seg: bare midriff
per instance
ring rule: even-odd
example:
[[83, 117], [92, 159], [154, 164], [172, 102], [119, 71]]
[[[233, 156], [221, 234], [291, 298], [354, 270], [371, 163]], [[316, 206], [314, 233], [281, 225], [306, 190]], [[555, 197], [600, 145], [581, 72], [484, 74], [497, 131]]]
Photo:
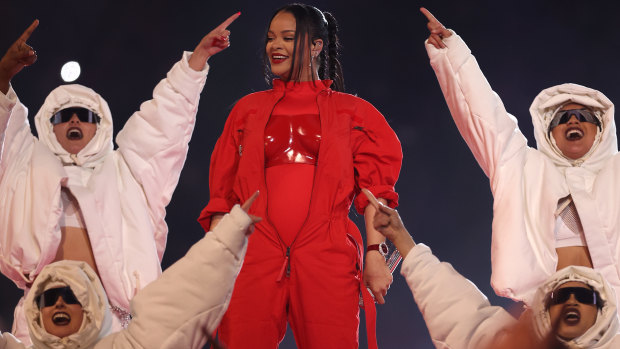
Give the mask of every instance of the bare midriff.
[[61, 241], [54, 261], [67, 260], [83, 261], [90, 265], [97, 274], [99, 274], [95, 261], [88, 233], [85, 229], [78, 227], [61, 227]]
[[556, 248], [556, 252], [558, 257], [557, 270], [559, 270], [571, 265], [584, 266], [592, 268], [593, 267], [590, 255], [587, 246], [570, 246], [566, 247]]

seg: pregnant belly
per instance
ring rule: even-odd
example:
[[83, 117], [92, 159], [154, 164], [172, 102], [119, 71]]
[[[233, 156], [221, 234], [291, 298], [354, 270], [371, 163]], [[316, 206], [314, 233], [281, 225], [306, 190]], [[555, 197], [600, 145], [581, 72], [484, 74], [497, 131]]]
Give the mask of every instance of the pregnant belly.
[[301, 229], [307, 217], [310, 204], [314, 175], [315, 165], [294, 163], [268, 167], [265, 171], [268, 194], [268, 206], [267, 215], [285, 244], [290, 246]]

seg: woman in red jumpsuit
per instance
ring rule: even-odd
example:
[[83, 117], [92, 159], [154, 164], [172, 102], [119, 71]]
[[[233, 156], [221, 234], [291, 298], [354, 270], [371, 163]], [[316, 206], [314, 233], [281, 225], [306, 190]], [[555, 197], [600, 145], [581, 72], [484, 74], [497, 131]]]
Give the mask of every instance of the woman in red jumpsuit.
[[[402, 159], [402, 151], [397, 137], [381, 114], [368, 102], [344, 92], [342, 72], [338, 58], [338, 43], [336, 22], [332, 16], [308, 5], [292, 4], [279, 9], [272, 18], [266, 36], [265, 63], [274, 77], [273, 89], [251, 94], [241, 99], [233, 109], [212, 154], [210, 170], [210, 200], [198, 219], [207, 232], [235, 203], [242, 202], [258, 189], [261, 193], [250, 213], [264, 218], [250, 238], [244, 265], [237, 280], [229, 308], [219, 328], [219, 337], [230, 349], [251, 348], [276, 348], [285, 335], [287, 321], [292, 328], [298, 348], [358, 348], [359, 297], [362, 292], [366, 312], [369, 348], [375, 348], [374, 324], [375, 312], [373, 299], [366, 287], [370, 288], [380, 304], [392, 280], [383, 255], [371, 247], [367, 253], [363, 272], [363, 243], [359, 230], [348, 217], [350, 206], [354, 201], [357, 211], [365, 214], [367, 227], [374, 216], [374, 208], [359, 191], [366, 187], [391, 207], [397, 206], [398, 196], [394, 190]], [[383, 243], [383, 236], [372, 228], [367, 228], [368, 247]]]

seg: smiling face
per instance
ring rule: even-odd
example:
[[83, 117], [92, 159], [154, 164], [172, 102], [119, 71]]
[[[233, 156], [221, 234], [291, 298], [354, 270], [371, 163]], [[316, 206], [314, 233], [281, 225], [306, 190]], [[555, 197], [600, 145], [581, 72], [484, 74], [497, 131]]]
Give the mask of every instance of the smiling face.
[[[575, 294], [571, 294], [566, 302], [558, 304], [553, 304], [549, 306], [549, 313], [552, 324], [558, 324], [557, 335], [566, 340], [570, 340], [578, 337], [584, 334], [589, 328], [593, 326], [596, 321], [598, 312], [598, 308], [596, 304], [587, 304], [579, 302], [576, 298]], [[591, 291], [591, 288], [582, 282], [572, 281], [561, 285], [558, 289], [571, 287], [578, 288], [582, 288]]]
[[[575, 160], [584, 156], [591, 148], [594, 143], [595, 138], [597, 134], [597, 127], [595, 124], [588, 122], [580, 122], [576, 116], [571, 116], [568, 122], [559, 125], [552, 129], [551, 134], [555, 141], [558, 148], [567, 158]], [[582, 109], [585, 107], [579, 104], [571, 103], [562, 107], [561, 110]]]
[[267, 36], [266, 49], [266, 53], [270, 63], [272, 73], [284, 80], [289, 80], [293, 66], [293, 55], [295, 43], [296, 23], [295, 17], [290, 12], [280, 12], [276, 14], [271, 22]]
[[78, 154], [93, 138], [97, 130], [97, 123], [81, 122], [76, 114], [74, 114], [69, 121], [60, 123], [53, 126], [53, 131], [59, 144], [70, 154]]
[[77, 332], [80, 328], [83, 320], [83, 307], [79, 304], [67, 304], [62, 297], [58, 297], [55, 304], [50, 306], [45, 306], [40, 309], [43, 321], [43, 326], [48, 333], [58, 337], [63, 338]]
[[[293, 80], [306, 81], [310, 81], [316, 73], [316, 63], [314, 70], [310, 68], [310, 55], [316, 56], [320, 50], [323, 40], [317, 39], [312, 46], [313, 51], [310, 51], [310, 45], [306, 39], [303, 47], [299, 46], [293, 58], [295, 47], [296, 20], [293, 14], [285, 11], [281, 11], [276, 14], [271, 21], [267, 35], [265, 51], [270, 64], [271, 72], [285, 81]], [[301, 73], [297, 70], [301, 67]], [[293, 60], [297, 61], [296, 65]], [[296, 74], [300, 74], [299, 78]]]

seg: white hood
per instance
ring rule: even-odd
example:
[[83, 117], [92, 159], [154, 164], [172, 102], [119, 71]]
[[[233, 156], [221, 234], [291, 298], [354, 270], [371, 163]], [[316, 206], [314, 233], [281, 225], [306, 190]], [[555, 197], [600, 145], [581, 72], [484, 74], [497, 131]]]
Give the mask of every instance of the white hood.
[[598, 292], [603, 302], [603, 306], [599, 310], [595, 324], [581, 336], [574, 339], [566, 343], [569, 348], [607, 348], [614, 339], [617, 334], [620, 327], [616, 307], [617, 307], [615, 294], [613, 289], [603, 277], [601, 274], [589, 268], [577, 266], [569, 266], [557, 272], [549, 278], [547, 282], [538, 289], [535, 296], [532, 304], [532, 308], [535, 324], [534, 328], [538, 331], [538, 335], [542, 338], [551, 331], [550, 317], [545, 305], [547, 296], [550, 292], [566, 282], [577, 281], [584, 283], [588, 285]]
[[[47, 265], [38, 276], [25, 300], [25, 312], [30, 332], [30, 336], [33, 343], [33, 348], [61, 348], [65, 349], [78, 348], [91, 348], [103, 337], [109, 334], [112, 321], [107, 299], [104, 289], [97, 275], [89, 265], [83, 262], [64, 260]], [[83, 307], [84, 315], [82, 324], [78, 332], [62, 339], [46, 332], [40, 320], [40, 311], [36, 303], [36, 297], [47, 289], [69, 286]]]
[[[35, 123], [38, 134], [39, 140], [44, 144], [66, 164], [75, 164], [79, 166], [90, 167], [94, 167], [102, 158], [113, 150], [112, 135], [113, 137], [113, 126], [111, 112], [106, 101], [101, 96], [91, 89], [77, 84], [59, 86], [50, 93], [35, 117]], [[80, 107], [89, 109], [95, 112], [102, 118], [98, 125], [96, 134], [93, 138], [77, 155], [72, 157], [58, 142], [53, 132], [53, 126], [50, 121], [51, 116], [60, 109], [70, 108], [68, 107]]]
[[[551, 159], [558, 168], [577, 166], [584, 167], [593, 172], [597, 172], [613, 154], [618, 151], [614, 117], [614, 106], [610, 100], [599, 91], [576, 84], [567, 83], [545, 89], [534, 100], [530, 108], [536, 141], [538, 149]], [[551, 140], [548, 131], [549, 125], [556, 111], [563, 105], [569, 103], [577, 103], [593, 109], [601, 120], [602, 132], [599, 132], [592, 148], [584, 157], [574, 160], [564, 157]]]

